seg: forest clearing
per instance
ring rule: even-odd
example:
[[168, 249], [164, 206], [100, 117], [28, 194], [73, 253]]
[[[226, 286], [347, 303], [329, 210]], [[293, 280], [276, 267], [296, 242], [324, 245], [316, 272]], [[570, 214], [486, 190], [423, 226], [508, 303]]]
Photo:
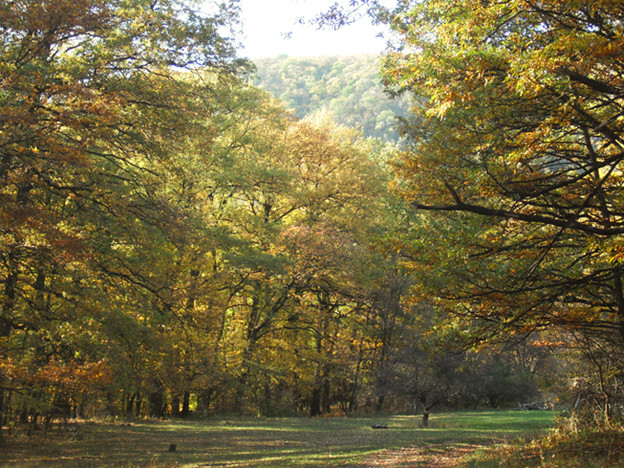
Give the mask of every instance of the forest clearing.
[[[296, 23], [339, 30], [359, 21], [387, 28], [387, 47], [381, 56], [249, 59], [241, 46], [243, 14], [266, 2], [229, 0], [0, 0], [0, 447], [7, 464], [30, 466], [453, 466], [618, 466], [624, 450], [624, 2], [611, 0], [341, 0]], [[281, 8], [267, 8], [256, 15], [277, 16]], [[316, 4], [314, 0], [283, 0], [300, 6]], [[520, 437], [521, 444], [486, 447]]]
[[[554, 425], [555, 413], [551, 411], [480, 411], [435, 414], [428, 429], [419, 427], [420, 418], [416, 416], [381, 416], [373, 418], [211, 418], [203, 420], [175, 421], [93, 422], [73, 423], [64, 428], [60, 426], [48, 434], [44, 444], [38, 443], [42, 435], [36, 435], [37, 444], [27, 437], [8, 448], [0, 458], [1, 466], [36, 467], [40, 466], [77, 467], [185, 466], [192, 467], [269, 467], [290, 466], [309, 467], [424, 466], [426, 460], [444, 458], [447, 463], [453, 462], [479, 448], [506, 441], [537, 436]], [[388, 428], [375, 430], [370, 427], [382, 421]], [[169, 452], [170, 444], [176, 444], [176, 452]]]

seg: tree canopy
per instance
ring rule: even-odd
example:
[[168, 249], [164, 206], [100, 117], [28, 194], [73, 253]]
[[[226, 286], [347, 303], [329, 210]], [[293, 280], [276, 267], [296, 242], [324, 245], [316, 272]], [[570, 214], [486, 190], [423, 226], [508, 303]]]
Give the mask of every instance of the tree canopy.
[[[624, 216], [622, 201], [622, 81], [622, 3], [598, 0], [569, 2], [520, 0], [471, 4], [457, 1], [428, 0], [421, 2], [407, 2], [395, 11], [394, 28], [400, 36], [397, 49], [386, 58], [385, 82], [397, 92], [411, 92], [421, 97], [404, 129], [410, 143], [395, 163], [398, 179], [394, 186], [414, 208], [439, 215], [414, 220], [416, 236], [403, 244], [408, 266], [417, 273], [421, 284], [461, 321], [456, 331], [473, 341], [524, 336], [543, 330], [563, 329], [583, 340], [590, 340], [595, 356], [621, 355], [624, 333], [624, 297], [622, 287], [622, 239]], [[417, 272], [435, 264], [434, 275]], [[432, 249], [427, 232], [437, 238]]]
[[292, 412], [327, 413], [334, 404], [349, 412], [378, 389], [377, 369], [389, 353], [404, 311], [399, 302], [406, 281], [398, 281], [392, 257], [379, 247], [387, 235], [398, 201], [388, 193], [387, 147], [361, 137], [356, 130], [340, 128], [325, 115], [300, 121], [274, 98], [247, 83], [249, 66], [237, 59], [229, 40], [219, 33], [236, 19], [235, 9], [226, 5], [213, 16], [199, 15], [192, 3], [170, 0], [144, 2], [95, 0], [89, 3], [48, 1], [14, 2], [1, 6], [0, 180], [0, 425], [27, 422], [32, 426], [68, 415], [186, 416], [190, 413], [232, 412], [275, 414]]
[[[536, 375], [556, 337], [536, 334], [559, 327], [583, 340], [597, 359], [622, 346], [624, 307], [621, 282], [620, 115], [619, 8], [609, 3], [483, 2], [476, 8], [449, 1], [402, 2], [393, 16], [374, 1], [350, 2], [392, 21], [401, 36], [398, 49], [385, 59], [385, 81], [390, 93], [412, 93], [413, 115], [403, 117], [404, 148], [384, 143], [399, 106], [382, 100], [373, 58], [266, 61], [258, 65], [268, 90], [279, 75], [285, 77], [284, 102], [252, 84], [252, 65], [238, 59], [227, 30], [237, 23], [236, 1], [215, 5], [211, 14], [201, 14], [196, 3], [179, 0], [92, 0], [85, 2], [39, 0], [7, 2], [0, 9], [0, 426], [38, 423], [68, 416], [181, 416], [227, 412], [270, 415], [289, 414], [422, 409], [425, 423], [433, 406], [499, 405], [535, 393]], [[515, 346], [457, 354], [449, 352], [450, 344], [491, 340]], [[393, 159], [394, 187], [404, 202], [388, 189], [393, 175], [387, 161]], [[542, 342], [521, 342], [532, 334]]]

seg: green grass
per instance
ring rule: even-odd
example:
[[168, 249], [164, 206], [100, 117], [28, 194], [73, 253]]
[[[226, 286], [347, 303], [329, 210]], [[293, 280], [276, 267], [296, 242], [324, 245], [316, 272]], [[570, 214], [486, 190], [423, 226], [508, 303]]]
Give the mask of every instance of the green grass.
[[[481, 446], [534, 435], [551, 427], [554, 423], [554, 414], [549, 412], [483, 411], [437, 414], [432, 416], [429, 429], [419, 428], [419, 416], [396, 416], [369, 418], [257, 418], [235, 418], [180, 421], [117, 423], [83, 423], [73, 425], [62, 434], [57, 430], [45, 439], [40, 438], [11, 440], [0, 455], [0, 465], [27, 467], [43, 466], [84, 467], [113, 466], [117, 467], [146, 466], [194, 466], [279, 467], [285, 466], [316, 467], [346, 466], [380, 456], [381, 451], [417, 447], [434, 452], [451, 446], [474, 445]], [[388, 429], [373, 430], [370, 426], [376, 423], [388, 424]], [[172, 453], [167, 451], [170, 443], [177, 443], [177, 451]]]

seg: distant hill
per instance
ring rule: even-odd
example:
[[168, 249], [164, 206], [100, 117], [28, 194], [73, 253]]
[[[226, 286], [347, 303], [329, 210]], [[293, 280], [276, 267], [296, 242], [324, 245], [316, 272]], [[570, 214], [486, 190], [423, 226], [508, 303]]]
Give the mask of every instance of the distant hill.
[[287, 103], [302, 118], [320, 111], [328, 111], [338, 124], [359, 128], [365, 136], [392, 142], [398, 141], [398, 134], [396, 130], [396, 116], [406, 114], [408, 107], [406, 98], [395, 100], [391, 99], [384, 93], [379, 74], [379, 57], [368, 55], [347, 57], [314, 57], [302, 58], [283, 56], [267, 59], [259, 59], [255, 61], [258, 74], [254, 83]]

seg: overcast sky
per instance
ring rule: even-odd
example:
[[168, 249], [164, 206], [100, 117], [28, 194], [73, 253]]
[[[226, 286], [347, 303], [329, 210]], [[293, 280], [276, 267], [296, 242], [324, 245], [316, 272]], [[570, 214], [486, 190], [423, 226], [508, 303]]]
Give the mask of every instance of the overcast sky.
[[301, 16], [313, 17], [335, 1], [333, 0], [240, 0], [242, 12], [243, 30], [242, 42], [245, 48], [239, 52], [241, 56], [252, 58], [274, 57], [283, 54], [294, 56], [335, 55], [351, 55], [367, 53], [379, 54], [384, 48], [385, 40], [377, 37], [380, 28], [374, 28], [366, 18], [339, 31], [319, 30], [313, 26], [297, 24]]

